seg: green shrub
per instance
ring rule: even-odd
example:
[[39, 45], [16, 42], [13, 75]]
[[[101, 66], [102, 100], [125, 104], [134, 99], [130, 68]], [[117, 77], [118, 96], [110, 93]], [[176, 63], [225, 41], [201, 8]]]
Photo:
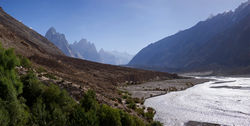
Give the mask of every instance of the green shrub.
[[8, 125], [10, 121], [10, 119], [8, 111], [4, 102], [4, 100], [3, 102], [0, 98], [0, 125], [3, 126], [8, 126]]
[[145, 114], [145, 118], [150, 122], [154, 121], [153, 120], [154, 114], [155, 116], [154, 109], [150, 107], [148, 109], [147, 107], [147, 112]]
[[56, 80], [57, 78], [52, 74], [48, 73], [47, 72], [44, 76], [50, 79]]
[[134, 110], [136, 109], [136, 104], [133, 102], [128, 104], [128, 108], [130, 108]]
[[151, 122], [151, 123], [147, 125], [150, 126], [163, 126], [161, 125], [163, 124], [158, 121], [153, 121], [155, 122]]
[[141, 103], [141, 99], [137, 98], [135, 98], [133, 99], [135, 103]]
[[30, 68], [31, 67], [31, 63], [26, 57], [20, 56], [19, 57], [20, 61], [20, 65], [26, 68]]
[[127, 99], [129, 97], [127, 95], [123, 95], [122, 97], [123, 99]]
[[69, 126], [98, 126], [99, 124], [98, 118], [97, 117], [96, 112], [95, 112], [92, 110], [91, 110], [87, 112], [80, 106], [77, 106], [76, 108], [71, 114], [69, 118]]
[[4, 125], [23, 125], [27, 124], [29, 116], [29, 114], [26, 109], [26, 105], [20, 102], [20, 97], [18, 97], [22, 92], [23, 85], [22, 84], [16, 73], [15, 68], [18, 65], [20, 65], [20, 63], [14, 52], [14, 50], [12, 49], [5, 50], [0, 46], [0, 97], [1, 106], [0, 110], [1, 112], [0, 116], [9, 115], [9, 117], [4, 117], [2, 118], [0, 123]]
[[136, 109], [136, 105], [133, 99], [131, 98], [127, 98], [126, 101], [127, 107], [135, 110]]
[[43, 67], [39, 67], [35, 70], [39, 73], [46, 72], [46, 71]]
[[135, 126], [145, 126], [145, 124], [142, 120], [137, 117], [134, 116], [133, 119], [134, 117]]
[[104, 126], [121, 126], [122, 124], [121, 125], [121, 120], [119, 110], [115, 109], [112, 108], [104, 104], [100, 106], [100, 110], [98, 112], [99, 120], [101, 125]]
[[122, 99], [121, 98], [117, 98], [117, 101], [120, 103], [122, 103]]
[[82, 107], [87, 111], [93, 110], [97, 111], [98, 107], [98, 104], [96, 100], [96, 96], [94, 91], [92, 90], [88, 90], [83, 96], [82, 100], [80, 102]]
[[133, 99], [131, 98], [127, 98], [126, 100], [126, 104], [134, 103]]
[[85, 115], [85, 110], [81, 107], [78, 105], [70, 115], [69, 118], [69, 122], [67, 123], [71, 126], [86, 126], [85, 117], [84, 119]]
[[138, 108], [137, 107], [136, 112], [143, 117], [145, 116], [144, 109], [142, 108]]
[[135, 122], [132, 116], [127, 113], [123, 111], [120, 111], [120, 115], [122, 126], [134, 126], [135, 124]]

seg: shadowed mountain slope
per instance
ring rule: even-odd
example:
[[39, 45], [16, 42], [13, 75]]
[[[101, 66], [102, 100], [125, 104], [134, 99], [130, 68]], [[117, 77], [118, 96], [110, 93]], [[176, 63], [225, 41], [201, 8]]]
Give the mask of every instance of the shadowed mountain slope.
[[250, 66], [250, 57], [249, 59], [250, 50], [249, 46], [250, 44], [250, 40], [249, 36], [250, 32], [250, 6], [248, 1], [240, 6], [234, 11], [226, 12], [210, 18], [205, 21], [200, 22], [192, 28], [182, 31], [174, 35], [165, 38], [155, 43], [149, 45], [140, 51], [132, 60], [128, 65], [135, 67], [149, 69], [164, 71], [179, 72], [213, 71], [216, 73], [226, 73], [230, 74], [237, 73], [250, 73], [250, 69], [246, 70], [246, 68]]

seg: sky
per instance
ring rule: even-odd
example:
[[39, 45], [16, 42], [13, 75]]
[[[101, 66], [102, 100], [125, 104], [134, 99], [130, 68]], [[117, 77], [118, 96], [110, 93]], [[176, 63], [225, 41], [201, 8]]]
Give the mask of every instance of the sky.
[[135, 54], [149, 44], [157, 41], [170, 35], [172, 35], [179, 31], [184, 30], [193, 26], [200, 21], [206, 20], [209, 17], [226, 11], [233, 10], [243, 2], [248, 0], [0, 0], [0, 6], [8, 13], [29, 27], [44, 35], [51, 26], [55, 27], [57, 31], [64, 34], [69, 42], [70, 44], [83, 38], [85, 38], [96, 45], [97, 49], [103, 48], [110, 51], [115, 50], [122, 52], [127, 52], [131, 54]]

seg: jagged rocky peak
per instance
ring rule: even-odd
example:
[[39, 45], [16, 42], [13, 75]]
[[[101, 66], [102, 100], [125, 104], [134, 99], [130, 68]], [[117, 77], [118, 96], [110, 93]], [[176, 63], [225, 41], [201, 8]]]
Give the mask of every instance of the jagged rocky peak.
[[79, 42], [80, 43], [89, 43], [87, 40], [87, 39], [82, 38]]
[[51, 27], [46, 33], [45, 37], [59, 48], [65, 55], [69, 56], [73, 56], [71, 49], [70, 49], [68, 41], [66, 39], [65, 35], [57, 32], [55, 28], [53, 27]]
[[84, 46], [90, 48], [90, 47], [95, 49], [96, 51], [96, 47], [95, 44], [90, 42], [86, 39], [82, 38], [78, 43], [74, 43], [77, 44], [80, 46]]
[[48, 31], [46, 33], [45, 37], [48, 38], [53, 38], [54, 36], [54, 40], [56, 36], [57, 39], [61, 39], [64, 40], [64, 42], [63, 40], [64, 44], [66, 39], [67, 42], [65, 35], [56, 31], [57, 30], [53, 27], [50, 27]]
[[[78, 42], [74, 42], [74, 43], [70, 45], [70, 47], [74, 52], [76, 56], [77, 53], [78, 57], [77, 55], [78, 58], [84, 57], [87, 60], [98, 62], [100, 62], [100, 57], [99, 53], [98, 53], [96, 48], [94, 44], [88, 41], [86, 40], [88, 39], [82, 39]], [[80, 54], [80, 57], [79, 56]]]
[[56, 34], [56, 29], [54, 27], [50, 27], [48, 31], [47, 30], [47, 34]]

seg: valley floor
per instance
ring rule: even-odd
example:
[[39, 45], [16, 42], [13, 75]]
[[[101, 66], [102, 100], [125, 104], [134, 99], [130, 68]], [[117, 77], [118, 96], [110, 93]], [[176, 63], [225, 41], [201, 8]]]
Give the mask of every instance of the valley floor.
[[120, 88], [121, 90], [128, 91], [131, 95], [131, 96], [135, 98], [146, 99], [148, 98], [157, 96], [166, 94], [167, 93], [174, 91], [177, 91], [184, 90], [193, 86], [199, 84], [209, 81], [209, 79], [203, 79], [190, 78], [186, 79], [178, 79], [159, 81], [149, 82], [137, 85], [129, 85], [121, 87]]

